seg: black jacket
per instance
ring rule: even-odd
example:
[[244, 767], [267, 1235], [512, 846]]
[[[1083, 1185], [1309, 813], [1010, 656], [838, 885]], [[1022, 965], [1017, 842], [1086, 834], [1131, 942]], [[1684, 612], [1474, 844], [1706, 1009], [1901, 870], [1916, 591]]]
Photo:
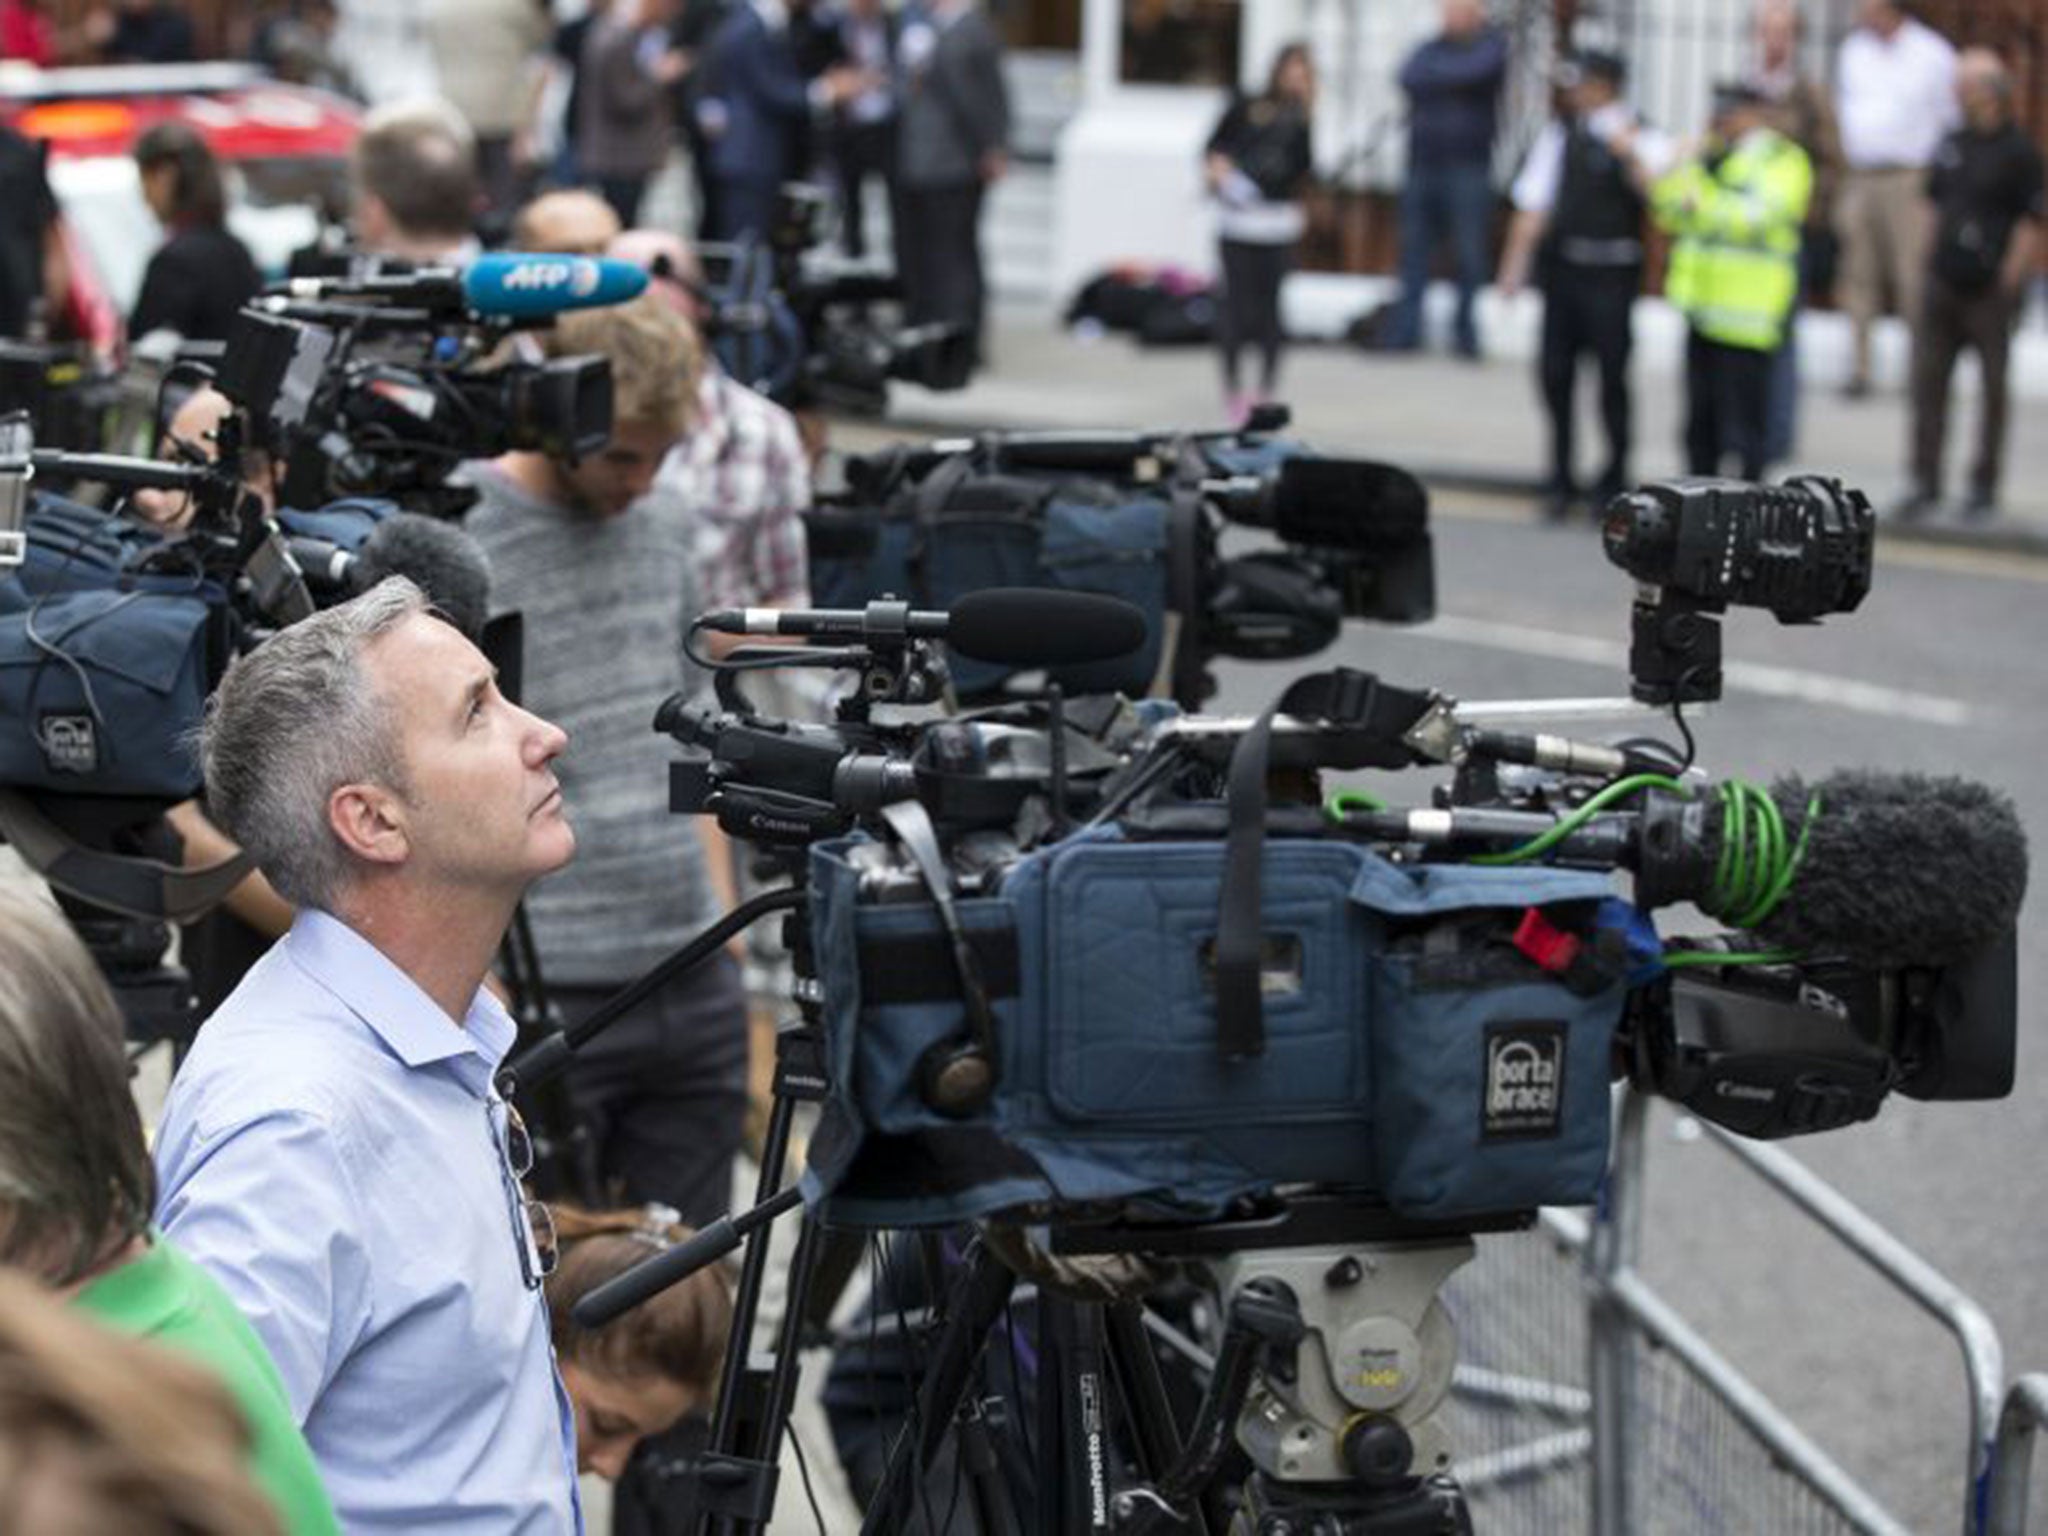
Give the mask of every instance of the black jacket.
[[198, 224], [176, 230], [151, 258], [129, 324], [129, 336], [138, 338], [155, 329], [172, 329], [188, 340], [225, 340], [236, 312], [262, 288], [261, 274], [243, 243], [219, 225]]

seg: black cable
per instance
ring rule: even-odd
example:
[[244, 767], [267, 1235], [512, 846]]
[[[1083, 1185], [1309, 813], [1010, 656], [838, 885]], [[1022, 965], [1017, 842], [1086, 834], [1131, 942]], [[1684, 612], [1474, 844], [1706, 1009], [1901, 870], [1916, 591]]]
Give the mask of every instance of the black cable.
[[803, 1447], [801, 1437], [791, 1431], [786, 1437], [795, 1457], [804, 1492], [818, 1529], [819, 1536], [830, 1536], [821, 1506], [814, 1490]]

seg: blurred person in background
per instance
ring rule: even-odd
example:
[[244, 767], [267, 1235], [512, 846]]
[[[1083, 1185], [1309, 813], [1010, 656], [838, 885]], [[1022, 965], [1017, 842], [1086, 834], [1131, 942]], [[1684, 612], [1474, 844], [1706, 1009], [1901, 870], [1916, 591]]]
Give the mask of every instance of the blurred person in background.
[[1695, 154], [1655, 182], [1651, 202], [1657, 222], [1675, 237], [1665, 281], [1666, 298], [1688, 321], [1686, 460], [1691, 475], [1720, 475], [1732, 460], [1741, 479], [1759, 481], [1764, 474], [1770, 369], [1796, 305], [1800, 240], [1811, 192], [1812, 169], [1804, 149], [1771, 126], [1771, 114], [1757, 89], [1736, 80], [1715, 87], [1711, 133]]
[[985, 361], [986, 278], [979, 236], [982, 209], [989, 189], [1007, 173], [1011, 112], [1003, 73], [1001, 38], [985, 9], [974, 0], [935, 0], [903, 25], [898, 40], [897, 202], [893, 224], [897, 266], [910, 324], [948, 323], [966, 327], [979, 361]]
[[465, 265], [481, 251], [474, 226], [483, 204], [473, 135], [458, 111], [437, 97], [387, 103], [368, 113], [352, 151], [352, 227], [363, 252], [424, 265]]
[[531, 130], [539, 106], [540, 56], [551, 35], [551, 20], [542, 0], [428, 0], [423, 18], [442, 90], [474, 134], [477, 171], [486, 208], [499, 214], [509, 210], [519, 199], [522, 179], [532, 167]]
[[14, 211], [0, 222], [0, 337], [22, 338], [32, 325], [62, 309], [69, 289], [69, 262], [60, 228], [58, 207], [47, 180], [43, 146], [0, 124], [0, 206]]
[[[704, 343], [703, 277], [695, 251], [679, 237], [664, 231], [633, 229], [614, 239], [606, 253], [650, 271], [653, 291], [691, 326], [704, 360], [696, 385], [695, 416], [689, 431], [668, 451], [655, 484], [686, 506], [697, 527], [699, 602], [704, 609], [809, 606], [803, 514], [812, 501], [808, 465], [798, 424], [789, 411], [730, 377]], [[720, 641], [739, 637], [706, 637], [715, 653]]]
[[287, 1529], [246, 1470], [247, 1425], [224, 1389], [202, 1367], [163, 1348], [120, 1335], [78, 1315], [24, 1276], [0, 1270], [0, 1528], [26, 1536], [277, 1536]]
[[1910, 519], [1930, 513], [1940, 502], [1953, 370], [1962, 350], [1975, 351], [1981, 379], [1978, 439], [1963, 513], [1974, 520], [1995, 516], [2006, 440], [2011, 342], [2030, 280], [2038, 273], [2043, 252], [2043, 156], [2029, 133], [2015, 121], [2012, 77], [1998, 56], [1986, 50], [1969, 50], [1960, 59], [1955, 82], [1964, 124], [1940, 144], [1927, 183], [1934, 225], [1922, 276], [1922, 303], [1916, 326], [1912, 396], [1914, 424], [1910, 491], [1899, 512]]
[[0, 886], [0, 1267], [26, 1272], [113, 1330], [154, 1340], [200, 1364], [234, 1398], [252, 1436], [237, 1458], [245, 1462], [292, 1536], [331, 1536], [339, 1529], [313, 1460], [268, 1352], [216, 1282], [149, 1227], [157, 1186], [131, 1088], [124, 1025], [115, 1001], [86, 948], [56, 908], [21, 883]]
[[[1835, 200], [1842, 173], [1841, 144], [1833, 105], [1826, 87], [1803, 70], [1799, 56], [1801, 21], [1797, 0], [1760, 0], [1752, 22], [1756, 61], [1747, 81], [1765, 101], [1771, 127], [1805, 149], [1813, 170], [1813, 190], [1802, 234], [1800, 257], [1800, 299], [1802, 305], [1832, 290], [1840, 249], [1834, 232]], [[1784, 464], [1795, 452], [1799, 380], [1796, 308], [1771, 370], [1765, 449], [1766, 464]]]
[[574, 154], [577, 176], [595, 185], [616, 213], [622, 227], [634, 224], [647, 182], [665, 163], [675, 138], [670, 93], [690, 67], [690, 61], [672, 42], [668, 30], [674, 19], [675, 0], [611, 0], [601, 14], [594, 14], [582, 41], [577, 74]]
[[[1289, 43], [1275, 57], [1263, 92], [1234, 100], [1206, 143], [1204, 180], [1218, 211], [1219, 253], [1223, 287], [1219, 332], [1226, 407], [1233, 425], [1241, 424], [1253, 404], [1271, 398], [1276, 390], [1284, 338], [1280, 292], [1306, 222], [1301, 198], [1313, 171], [1312, 125], [1316, 88], [1315, 66], [1305, 43]], [[1239, 354], [1249, 344], [1259, 353], [1259, 385], [1249, 396], [1243, 389]]]
[[832, 160], [840, 197], [841, 241], [846, 256], [857, 262], [869, 255], [865, 191], [872, 182], [880, 187], [884, 208], [893, 200], [897, 121], [897, 102], [893, 77], [900, 20], [881, 0], [849, 0], [837, 18], [838, 39], [846, 59], [862, 74], [863, 87], [837, 104], [832, 129]]
[[1958, 119], [1954, 90], [1956, 52], [1945, 38], [1910, 15], [1902, 0], [1859, 0], [1858, 24], [1841, 43], [1834, 72], [1844, 169], [1837, 206], [1841, 289], [1838, 298], [1853, 324], [1854, 351], [1845, 396], [1859, 399], [1871, 391], [1871, 329], [1890, 295], [1895, 311], [1911, 326], [1920, 312], [1919, 290], [1929, 224], [1924, 179], [1937, 147]]
[[94, 30], [100, 35], [98, 50], [101, 61], [112, 64], [161, 64], [189, 62], [196, 56], [193, 23], [185, 7], [174, 0], [117, 0], [110, 12], [99, 13]]
[[622, 227], [611, 204], [598, 194], [584, 189], [564, 189], [543, 193], [521, 207], [513, 217], [510, 242], [516, 250], [561, 253], [595, 257], [604, 255]]
[[556, 1377], [541, 1286], [555, 1254], [547, 1212], [519, 1189], [535, 1155], [516, 1110], [497, 1093], [494, 1077], [518, 1031], [483, 983], [514, 910], [532, 882], [566, 865], [576, 849], [555, 770], [566, 736], [502, 696], [489, 663], [407, 580], [398, 577], [288, 627], [233, 662], [210, 700], [200, 745], [209, 812], [297, 911], [291, 928], [207, 1021], [172, 1082], [156, 1150], [162, 1232], [220, 1283], [266, 1345], [345, 1529], [476, 1535], [579, 1530], [571, 1407]]
[[805, 169], [812, 116], [852, 97], [867, 81], [857, 70], [837, 65], [812, 78], [806, 71], [806, 53], [812, 41], [806, 0], [737, 0], [712, 35], [703, 66], [706, 76], [697, 105], [697, 120], [706, 142], [711, 183], [709, 238], [729, 241], [750, 234], [766, 239], [772, 232], [782, 183], [800, 176]]
[[166, 232], [166, 240], [150, 258], [127, 328], [132, 339], [162, 328], [189, 340], [225, 341], [238, 311], [262, 286], [262, 276], [246, 246], [225, 228], [226, 199], [220, 164], [198, 131], [182, 123], [162, 122], [144, 131], [133, 151], [146, 201]]
[[1582, 495], [1576, 469], [1576, 387], [1581, 357], [1591, 354], [1597, 365], [1607, 458], [1591, 492], [1595, 511], [1628, 487], [1633, 440], [1633, 406], [1630, 376], [1634, 305], [1643, 281], [1645, 204], [1650, 181], [1670, 163], [1673, 148], [1666, 137], [1640, 120], [1622, 97], [1627, 65], [1617, 53], [1581, 49], [1558, 72], [1567, 114], [1544, 127], [1512, 187], [1514, 214], [1497, 280], [1503, 299], [1514, 299], [1534, 277], [1545, 302], [1537, 374], [1550, 428], [1550, 472], [1542, 512], [1553, 522], [1569, 517]]
[[1441, 34], [1415, 49], [1401, 71], [1400, 83], [1409, 100], [1410, 154], [1401, 203], [1401, 295], [1387, 343], [1390, 350], [1415, 350], [1423, 343], [1424, 302], [1434, 259], [1446, 243], [1450, 244], [1458, 288], [1452, 343], [1460, 357], [1478, 359], [1480, 345], [1473, 314], [1476, 295], [1488, 272], [1494, 209], [1491, 163], [1500, 94], [1508, 66], [1508, 39], [1502, 30], [1488, 25], [1482, 0], [1443, 0]]

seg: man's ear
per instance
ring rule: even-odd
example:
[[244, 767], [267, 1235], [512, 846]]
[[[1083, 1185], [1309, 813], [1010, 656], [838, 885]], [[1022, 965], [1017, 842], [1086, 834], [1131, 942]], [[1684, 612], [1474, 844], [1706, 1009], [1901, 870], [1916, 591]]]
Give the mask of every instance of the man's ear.
[[351, 854], [368, 863], [392, 867], [402, 863], [410, 852], [410, 836], [402, 802], [388, 789], [372, 783], [343, 784], [331, 794], [328, 807], [330, 829]]

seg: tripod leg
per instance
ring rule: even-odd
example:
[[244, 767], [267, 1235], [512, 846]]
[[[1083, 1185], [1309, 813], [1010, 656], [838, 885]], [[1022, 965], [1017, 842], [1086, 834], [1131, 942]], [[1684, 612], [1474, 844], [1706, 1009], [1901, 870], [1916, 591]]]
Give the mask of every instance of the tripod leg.
[[917, 1478], [937, 1455], [971, 1379], [976, 1359], [1015, 1285], [1015, 1274], [978, 1243], [947, 1301], [945, 1320], [918, 1393], [916, 1413], [892, 1447], [888, 1470], [861, 1527], [862, 1536], [892, 1536], [906, 1528], [917, 1505]]
[[1096, 1305], [1071, 1302], [1041, 1289], [1038, 1299], [1041, 1368], [1039, 1394], [1041, 1431], [1038, 1448], [1040, 1500], [1056, 1514], [1054, 1528], [1066, 1534], [1110, 1530], [1109, 1446], [1102, 1309]]
[[[1138, 1456], [1141, 1475], [1155, 1484], [1178, 1462], [1183, 1448], [1157, 1359], [1143, 1325], [1141, 1302], [1128, 1301], [1110, 1304], [1105, 1310], [1105, 1328], [1110, 1358], [1125, 1406], [1125, 1416]], [[1201, 1536], [1224, 1529], [1214, 1511], [1204, 1507], [1211, 1490], [1202, 1490], [1200, 1501], [1189, 1510], [1187, 1528]]]

